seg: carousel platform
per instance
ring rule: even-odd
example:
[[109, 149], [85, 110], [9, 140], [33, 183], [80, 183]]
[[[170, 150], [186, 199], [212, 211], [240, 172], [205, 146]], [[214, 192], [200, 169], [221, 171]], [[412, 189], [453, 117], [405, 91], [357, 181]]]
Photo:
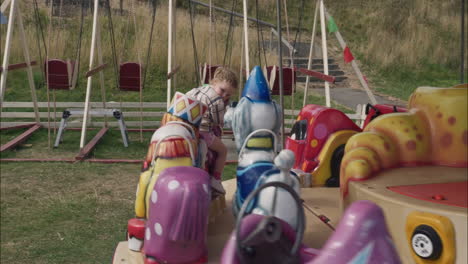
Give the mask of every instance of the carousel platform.
[[[233, 179], [223, 182], [226, 192], [226, 208], [222, 215], [218, 216], [215, 221], [209, 223], [208, 232], [208, 263], [219, 263], [221, 258], [222, 251], [235, 226], [235, 220], [231, 212], [232, 198], [236, 188], [236, 180]], [[307, 207], [311, 208], [316, 214], [325, 216], [330, 220], [329, 224], [334, 227], [338, 223], [341, 213], [339, 207], [339, 188], [332, 188], [318, 187], [316, 188], [305, 188], [301, 189], [301, 197], [304, 201]], [[307, 246], [315, 248], [321, 248], [333, 231], [332, 229], [325, 224], [316, 216], [309, 211], [305, 209], [306, 223], [306, 230], [303, 241]], [[144, 264], [142, 253], [129, 250], [127, 241], [120, 241], [116, 247], [113, 259], [113, 264]]]

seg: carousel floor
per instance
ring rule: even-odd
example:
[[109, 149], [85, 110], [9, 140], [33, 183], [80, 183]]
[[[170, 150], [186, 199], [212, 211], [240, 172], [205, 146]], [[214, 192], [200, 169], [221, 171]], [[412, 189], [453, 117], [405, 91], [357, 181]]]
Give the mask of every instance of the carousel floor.
[[[215, 221], [209, 224], [208, 237], [208, 263], [219, 263], [224, 246], [234, 228], [235, 220], [231, 212], [232, 199], [236, 186], [236, 182], [233, 178], [232, 180], [224, 181], [223, 184], [226, 190], [226, 209], [222, 215], [217, 217]], [[327, 216], [332, 226], [336, 226], [340, 216], [339, 203], [339, 188], [305, 188], [301, 189], [301, 196], [305, 203], [310, 208], [317, 214]], [[307, 246], [315, 248], [321, 248], [332, 233], [331, 229], [309, 211], [305, 209], [306, 223], [307, 223], [303, 241]], [[140, 253], [129, 250], [127, 245], [127, 241], [123, 241], [118, 244], [113, 257], [113, 263], [118, 264], [128, 263], [135, 264], [143, 264], [143, 257]]]

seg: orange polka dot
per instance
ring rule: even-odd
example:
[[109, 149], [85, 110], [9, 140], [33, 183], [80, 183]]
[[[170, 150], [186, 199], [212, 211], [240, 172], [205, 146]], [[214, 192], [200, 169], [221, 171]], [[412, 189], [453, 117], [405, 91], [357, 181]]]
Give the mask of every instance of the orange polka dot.
[[408, 142], [407, 140], [406, 147], [408, 150], [415, 150], [416, 148], [416, 142], [413, 140], [409, 140]]
[[453, 126], [456, 122], [456, 118], [454, 116], [451, 116], [450, 118], [449, 116], [448, 123]]
[[386, 142], [385, 141], [384, 146], [385, 150], [390, 151], [390, 145]]
[[423, 137], [421, 134], [417, 134], [416, 136], [417, 140], [422, 141]]
[[311, 147], [315, 148], [318, 144], [318, 141], [315, 139], [314, 138], [311, 142]]
[[437, 114], [437, 118], [442, 118], [442, 113], [438, 112]]
[[442, 136], [440, 140], [440, 144], [443, 146], [448, 147], [452, 144], [452, 134], [448, 132], [446, 133]]

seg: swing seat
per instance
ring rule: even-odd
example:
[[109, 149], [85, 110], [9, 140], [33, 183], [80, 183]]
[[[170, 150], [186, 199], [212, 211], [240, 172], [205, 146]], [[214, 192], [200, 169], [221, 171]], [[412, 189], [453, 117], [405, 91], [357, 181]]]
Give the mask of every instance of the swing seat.
[[125, 91], [132, 91], [139, 92], [141, 89], [141, 65], [138, 63], [131, 62], [128, 62], [120, 64], [119, 73], [119, 84], [120, 90]]
[[[201, 65], [200, 70], [203, 80], [203, 84], [208, 84], [214, 76], [215, 70], [222, 66], [218, 65]], [[203, 79], [203, 74], [205, 71], [206, 69], [206, 73], [204, 77]]]
[[[70, 60], [70, 66], [68, 66], [67, 61], [56, 59], [50, 59], [45, 62], [44, 72], [47, 77], [48, 89], [66, 90], [70, 90], [71, 86], [72, 86], [71, 79], [73, 75], [75, 62]], [[68, 68], [72, 69], [70, 74]]]
[[[283, 67], [282, 72], [283, 70], [283, 95], [292, 95], [293, 89], [293, 83], [295, 87], [296, 81], [296, 75], [294, 69], [287, 67]], [[276, 67], [276, 77], [274, 81], [273, 87], [269, 87], [272, 91], [272, 95], [278, 95], [280, 94], [279, 87], [279, 69], [280, 68]], [[275, 66], [267, 66], [267, 80], [269, 80], [274, 67]]]

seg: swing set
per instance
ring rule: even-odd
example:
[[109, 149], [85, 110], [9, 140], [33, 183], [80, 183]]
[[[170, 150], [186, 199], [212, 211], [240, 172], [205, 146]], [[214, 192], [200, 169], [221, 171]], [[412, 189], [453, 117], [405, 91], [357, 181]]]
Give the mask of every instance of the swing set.
[[[106, 119], [103, 126], [94, 138], [85, 145], [87, 126], [89, 115], [104, 116], [102, 117], [113, 116], [119, 121], [124, 146], [128, 146], [128, 138], [122, 112], [116, 109], [107, 109], [106, 104], [103, 70], [107, 67], [108, 63], [103, 63], [102, 57], [99, 18], [99, 0], [94, 0], [93, 27], [89, 69], [85, 74], [87, 81], [86, 97], [83, 109], [67, 109], [63, 112], [61, 125], [57, 134], [54, 146], [58, 147], [66, 127], [68, 118], [72, 115], [83, 115], [83, 119], [81, 131], [80, 152], [73, 160], [82, 160], [86, 158], [109, 129]], [[30, 61], [25, 38], [21, 15], [16, 0], [6, 0], [1, 7], [2, 14], [10, 6], [10, 14], [8, 24], [7, 39], [5, 47], [5, 54], [1, 70], [1, 104], [2, 108], [7, 72], [10, 70], [27, 67], [30, 86], [33, 100], [36, 123], [9, 127], [2, 127], [2, 130], [25, 127], [30, 129], [1, 147], [1, 152], [12, 148], [23, 142], [42, 126], [40, 121], [31, 66], [37, 64]], [[52, 90], [54, 94], [54, 111], [56, 106], [55, 95], [55, 90], [72, 90], [77, 86], [81, 49], [81, 41], [83, 33], [84, 9], [84, 0], [81, 0], [81, 7], [80, 31], [77, 43], [76, 59], [72, 60], [49, 57], [50, 53], [47, 47], [51, 48], [51, 29], [49, 25], [49, 46], [43, 39], [46, 55], [43, 72], [45, 77], [47, 93], [48, 123], [49, 145], [50, 147], [50, 102], [49, 91]], [[140, 53], [138, 62], [122, 62], [117, 70], [117, 59], [111, 13], [110, 0], [106, 3], [112, 44], [112, 52], [114, 63], [114, 68], [117, 76], [116, 81], [117, 86], [120, 91], [135, 91], [140, 93], [140, 137], [142, 140], [142, 91], [145, 83], [146, 69], [142, 66]], [[8, 65], [14, 19], [18, 20], [22, 39], [23, 51], [26, 63]], [[102, 103], [102, 109], [91, 109], [90, 98], [92, 83], [92, 76], [99, 73], [100, 79]], [[153, 3], [152, 16], [152, 22], [146, 65], [148, 65], [155, 18], [156, 7]], [[99, 65], [94, 67], [96, 48]], [[43, 36], [42, 23], [38, 19], [37, 24]], [[38, 15], [38, 8], [35, 0], [34, 11]], [[52, 2], [50, 8], [50, 20], [52, 20]], [[60, 2], [59, 16], [61, 17], [62, 2]], [[136, 19], [134, 14], [134, 25], [136, 30]], [[114, 160], [105, 160], [102, 162], [111, 162]], [[56, 123], [54, 121], [54, 133]]]

